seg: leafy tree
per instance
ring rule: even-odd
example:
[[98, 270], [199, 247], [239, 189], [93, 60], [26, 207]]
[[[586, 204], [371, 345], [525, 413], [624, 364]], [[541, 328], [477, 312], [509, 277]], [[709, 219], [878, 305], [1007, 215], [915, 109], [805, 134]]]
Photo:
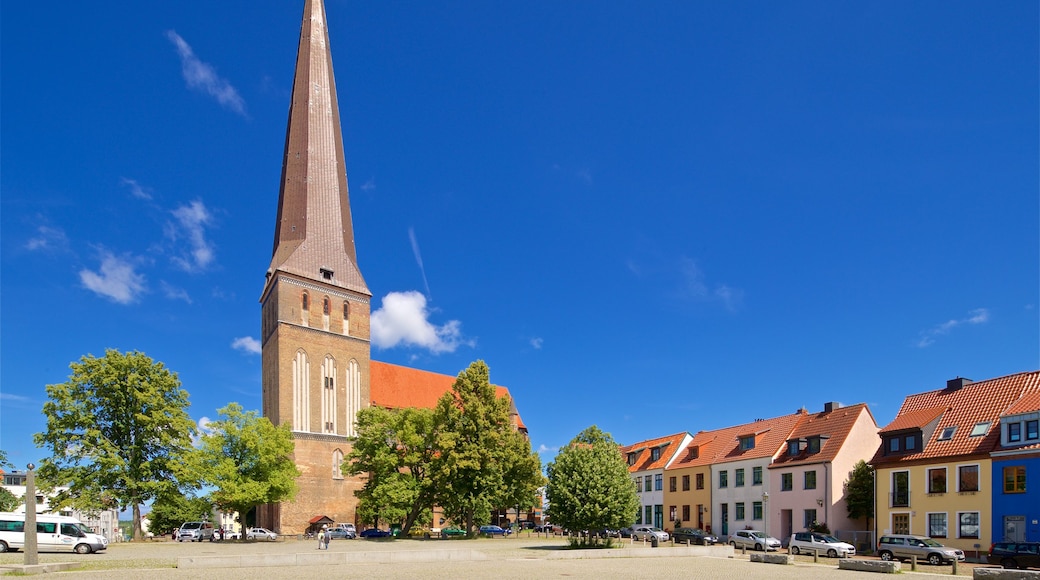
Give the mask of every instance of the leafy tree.
[[148, 516], [150, 521], [149, 530], [156, 535], [165, 535], [180, 527], [186, 521], [212, 521], [213, 502], [205, 497], [186, 496], [177, 490], [159, 495], [153, 502]]
[[848, 478], [844, 483], [844, 491], [847, 510], [850, 518], [854, 520], [866, 518], [867, 529], [870, 529], [870, 521], [874, 516], [874, 505], [875, 501], [874, 490], [875, 473], [873, 468], [864, 461], [860, 459], [849, 473]]
[[342, 470], [351, 475], [367, 474], [367, 480], [363, 489], [355, 493], [360, 498], [358, 511], [362, 521], [378, 523], [379, 518], [389, 521], [404, 521], [401, 535], [407, 535], [412, 526], [433, 507], [434, 489], [430, 471], [436, 452], [436, 431], [434, 427], [432, 410], [419, 408], [391, 409], [370, 407], [357, 412], [357, 435], [353, 442], [353, 449], [345, 458]]
[[482, 361], [476, 361], [458, 375], [451, 392], [447, 393], [439, 400], [434, 412], [434, 421], [440, 431], [438, 442], [438, 453], [433, 470], [437, 492], [437, 502], [451, 520], [464, 523], [468, 533], [476, 525], [489, 522], [492, 509], [510, 504], [514, 498], [508, 493], [507, 474], [522, 468], [517, 462], [525, 462], [531, 468], [531, 457], [517, 454], [519, 447], [512, 443], [515, 431], [510, 419], [510, 399], [497, 396], [495, 387], [490, 384], [488, 366]]
[[109, 348], [103, 357], [85, 356], [70, 365], [72, 372], [67, 382], [46, 386], [48, 400], [42, 409], [47, 421], [46, 431], [33, 435], [36, 446], [49, 448], [53, 456], [43, 460], [39, 469], [41, 489], [49, 490], [56, 486], [69, 485], [68, 491], [57, 495], [52, 502], [55, 508], [69, 506], [86, 511], [133, 507], [133, 539], [141, 539], [140, 508], [143, 503], [177, 487], [177, 468], [190, 451], [195, 425], [187, 413], [188, 396], [175, 373], [138, 351], [123, 353]]
[[609, 434], [602, 431], [594, 425], [583, 431], [558, 453], [555, 459], [548, 466], [548, 483], [546, 493], [549, 504], [547, 514], [554, 524], [573, 530], [619, 529], [630, 524], [639, 508], [638, 498], [618, 446]]
[[296, 479], [300, 474], [292, 458], [294, 445], [288, 425], [274, 426], [267, 417], [262, 417], [255, 411], [244, 411], [239, 403], [231, 403], [217, 412], [224, 418], [210, 423], [206, 428], [210, 431], [201, 437], [200, 448], [194, 458], [193, 466], [198, 480], [216, 488], [211, 496], [215, 506], [224, 511], [237, 511], [242, 518], [257, 505], [293, 500], [297, 491]]
[[19, 506], [23, 504], [23, 500], [14, 494], [6, 488], [0, 487], [0, 511], [5, 512], [14, 512]]
[[0, 470], [11, 465], [8, 460], [7, 452], [1, 449], [0, 450]]
[[504, 450], [510, 459], [506, 464], [501, 501], [499, 505], [515, 507], [518, 520], [522, 509], [531, 508], [539, 501], [538, 490], [546, 483], [545, 478], [542, 474], [541, 461], [537, 453], [532, 451], [529, 438], [524, 434], [515, 430], [505, 435], [506, 443]]

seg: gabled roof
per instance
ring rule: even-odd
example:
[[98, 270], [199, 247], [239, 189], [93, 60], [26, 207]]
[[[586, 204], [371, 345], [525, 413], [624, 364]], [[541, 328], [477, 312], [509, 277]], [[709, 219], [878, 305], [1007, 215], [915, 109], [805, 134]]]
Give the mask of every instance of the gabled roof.
[[1004, 412], [1001, 416], [1011, 416], [1033, 412], [1040, 411], [1040, 390], [1032, 392], [1028, 392], [1021, 397]]
[[[456, 377], [371, 360], [370, 365], [370, 401], [372, 405], [387, 408], [404, 408], [409, 407], [434, 408], [442, 395], [451, 391]], [[497, 396], [502, 397], [509, 397], [511, 402], [511, 413], [516, 419], [518, 429], [526, 430], [507, 387], [495, 386]]]
[[787, 448], [772, 464], [786, 466], [802, 463], [819, 463], [833, 461], [841, 449], [856, 423], [864, 413], [876, 427], [876, 422], [865, 402], [854, 405], [836, 408], [831, 411], [808, 415], [792, 432], [788, 440], [821, 436], [826, 439], [819, 452], [810, 454], [807, 449], [794, 456], [789, 455]]
[[[630, 472], [636, 472], [664, 468], [675, 455], [681, 451], [680, 446], [689, 435], [688, 431], [620, 447], [620, 452], [627, 459], [629, 452], [638, 454], [634, 462], [629, 464], [628, 468]], [[652, 458], [652, 451], [655, 447], [661, 449], [659, 456], [656, 460]]]
[[[793, 414], [769, 419], [757, 420], [753, 422], [711, 431], [702, 431], [697, 433], [677, 460], [672, 464], [671, 469], [695, 467], [742, 460], [772, 457], [779, 451], [791, 433], [807, 415], [803, 409]], [[740, 450], [740, 437], [755, 436], [755, 447], [747, 450]]]
[[[871, 462], [876, 465], [984, 454], [988, 454], [1000, 444], [999, 418], [1021, 398], [1025, 395], [1040, 391], [1040, 371], [1032, 371], [966, 384], [958, 388], [946, 388], [907, 396], [896, 418], [882, 430], [882, 435], [927, 424], [922, 420], [930, 414], [934, 417], [941, 410], [936, 426], [918, 453], [884, 455], [884, 441]], [[985, 436], [971, 436], [974, 425], [986, 422], [991, 423]], [[957, 427], [950, 439], [942, 441], [937, 440], [945, 429], [953, 426]]]

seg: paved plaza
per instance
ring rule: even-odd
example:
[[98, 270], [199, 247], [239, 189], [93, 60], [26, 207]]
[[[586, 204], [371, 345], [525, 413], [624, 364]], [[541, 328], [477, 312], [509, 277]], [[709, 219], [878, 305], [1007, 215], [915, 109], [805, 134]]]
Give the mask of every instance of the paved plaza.
[[[328, 552], [317, 550], [316, 540], [281, 540], [274, 542], [181, 543], [161, 541], [112, 545], [105, 553], [89, 555], [40, 554], [40, 562], [81, 561], [81, 570], [58, 573], [58, 577], [84, 579], [146, 578], [150, 580], [217, 578], [224, 580], [322, 578], [515, 578], [640, 579], [693, 578], [716, 579], [767, 578], [771, 580], [810, 579], [877, 580], [877, 574], [837, 570], [837, 560], [823, 559], [814, 565], [809, 557], [792, 566], [751, 563], [747, 556], [720, 547], [710, 556], [686, 556], [687, 549], [668, 546], [652, 549], [628, 543], [622, 549], [578, 551], [566, 550], [562, 538], [528, 538], [513, 539], [368, 541], [364, 540], [333, 540]], [[950, 567], [924, 567], [913, 577], [930, 578], [949, 577]], [[298, 565], [250, 566], [265, 559], [296, 558]], [[25, 556], [20, 553], [0, 554], [0, 564], [21, 564]], [[218, 567], [196, 568], [175, 568], [186, 557]], [[383, 563], [367, 561], [375, 557], [398, 558], [402, 561]], [[970, 566], [960, 566], [959, 576], [971, 576]], [[329, 563], [313, 563], [322, 558]]]

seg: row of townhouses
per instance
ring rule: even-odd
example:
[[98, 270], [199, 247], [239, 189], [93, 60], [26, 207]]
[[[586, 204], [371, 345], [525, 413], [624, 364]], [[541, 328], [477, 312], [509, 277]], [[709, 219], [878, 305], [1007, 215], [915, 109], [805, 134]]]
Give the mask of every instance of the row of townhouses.
[[[678, 524], [706, 529], [724, 537], [740, 529], [759, 529], [787, 543], [792, 533], [805, 530], [813, 523], [824, 524], [838, 536], [867, 548], [880, 533], [909, 533], [927, 536], [976, 555], [989, 549], [992, 542], [1006, 539], [1040, 541], [1040, 484], [1027, 489], [1026, 482], [1040, 480], [1040, 370], [977, 382], [961, 378], [948, 381], [946, 388], [908, 396], [893, 421], [880, 430], [866, 403], [845, 406], [832, 401], [816, 414], [801, 408], [792, 414], [694, 434], [680, 433], [621, 447], [642, 506], [635, 521], [671, 530]], [[856, 462], [868, 461], [875, 469], [875, 519], [850, 520], [845, 500], [845, 484]]]

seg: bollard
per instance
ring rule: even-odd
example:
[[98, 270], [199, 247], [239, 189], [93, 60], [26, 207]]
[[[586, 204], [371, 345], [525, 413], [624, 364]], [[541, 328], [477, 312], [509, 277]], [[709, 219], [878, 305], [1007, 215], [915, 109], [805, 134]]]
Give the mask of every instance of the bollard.
[[653, 535], [651, 539], [651, 547], [654, 548], [658, 548], [659, 546], [659, 539], [657, 535]]
[[741, 551], [742, 555], [746, 555], [747, 546], [746, 545], [742, 545], [741, 547]]
[[917, 559], [916, 555], [911, 555], [911, 571], [916, 571], [917, 569]]
[[813, 559], [814, 563], [818, 563], [819, 561], [819, 551], [818, 549], [813, 551]]
[[958, 561], [955, 557], [952, 561], [952, 575], [958, 575]]

